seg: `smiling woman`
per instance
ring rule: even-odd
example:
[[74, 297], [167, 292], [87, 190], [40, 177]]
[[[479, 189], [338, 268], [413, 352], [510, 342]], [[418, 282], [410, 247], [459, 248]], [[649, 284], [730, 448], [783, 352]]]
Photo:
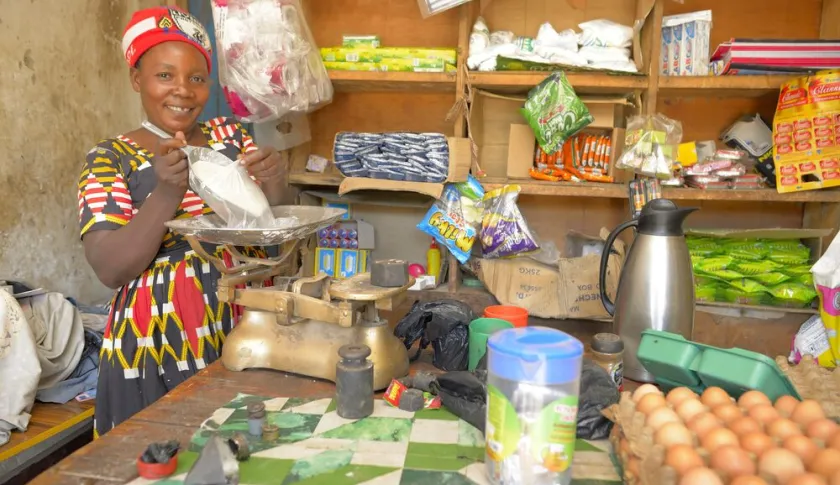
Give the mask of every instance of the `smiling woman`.
[[[139, 95], [148, 120], [174, 137], [164, 140], [142, 128], [100, 142], [89, 152], [78, 183], [80, 232], [87, 260], [103, 283], [116, 289], [102, 347], [95, 417], [95, 433], [103, 434], [148, 405], [219, 357], [224, 339], [236, 321], [237, 310], [219, 301], [214, 290], [219, 272], [195, 253], [184, 239], [166, 228], [165, 221], [212, 213], [211, 209], [188, 186], [189, 167], [182, 146], [207, 146], [243, 164], [260, 185], [272, 206], [280, 202], [286, 186], [286, 168], [276, 150], [257, 147], [241, 124], [221, 117], [202, 123], [197, 122], [209, 97], [211, 50], [206, 31], [195, 18], [176, 8], [160, 7], [136, 12], [126, 29], [122, 46], [129, 67], [131, 85]], [[229, 257], [221, 248], [207, 245], [204, 250], [228, 261]], [[263, 255], [257, 248], [239, 248], [249, 256]]]

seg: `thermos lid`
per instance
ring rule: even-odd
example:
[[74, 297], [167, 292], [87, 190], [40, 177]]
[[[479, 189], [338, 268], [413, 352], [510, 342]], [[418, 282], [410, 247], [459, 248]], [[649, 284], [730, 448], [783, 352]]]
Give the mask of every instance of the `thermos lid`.
[[658, 236], [684, 236], [683, 223], [688, 215], [697, 210], [697, 208], [680, 208], [673, 201], [666, 199], [654, 199], [646, 204], [641, 211], [638, 221], [638, 234]]
[[614, 354], [622, 352], [624, 349], [624, 343], [618, 335], [610, 333], [599, 333], [594, 336], [592, 340], [591, 345], [593, 351], [608, 354]]
[[552, 385], [573, 382], [580, 378], [584, 346], [579, 340], [561, 331], [545, 327], [533, 326], [501, 330], [493, 334], [488, 341], [488, 371], [496, 376], [513, 381]]

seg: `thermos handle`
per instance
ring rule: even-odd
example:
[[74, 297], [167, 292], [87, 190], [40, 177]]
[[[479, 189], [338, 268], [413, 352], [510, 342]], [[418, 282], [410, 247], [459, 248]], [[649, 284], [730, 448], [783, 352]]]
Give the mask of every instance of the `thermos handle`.
[[612, 231], [608, 236], [605, 242], [601, 257], [599, 280], [599, 287], [601, 300], [604, 307], [611, 316], [614, 316], [615, 309], [615, 305], [608, 297], [606, 289], [606, 280], [607, 268], [609, 259], [615, 239], [620, 235], [620, 233], [630, 227], [638, 227], [638, 219], [634, 219], [621, 224]]

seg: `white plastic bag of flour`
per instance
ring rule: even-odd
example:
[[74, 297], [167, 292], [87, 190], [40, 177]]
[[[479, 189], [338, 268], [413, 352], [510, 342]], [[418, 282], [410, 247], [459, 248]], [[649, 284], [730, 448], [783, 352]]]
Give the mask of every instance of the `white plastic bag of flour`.
[[251, 228], [273, 228], [274, 219], [268, 202], [262, 190], [240, 162], [231, 160], [219, 153], [209, 149], [200, 151], [195, 160], [190, 159], [190, 187], [227, 223], [227, 227], [240, 229]]

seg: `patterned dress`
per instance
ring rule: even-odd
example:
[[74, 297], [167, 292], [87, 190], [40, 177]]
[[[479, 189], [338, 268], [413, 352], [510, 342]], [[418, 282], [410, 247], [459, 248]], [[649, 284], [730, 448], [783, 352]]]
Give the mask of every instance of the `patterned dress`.
[[[214, 266], [197, 255], [180, 235], [169, 231], [165, 235], [156, 258], [142, 274], [116, 292], [105, 332], [101, 355], [95, 415], [95, 434], [101, 435], [152, 403], [219, 357], [224, 340], [234, 324], [238, 310], [218, 300], [215, 288], [220, 274]], [[124, 136], [102, 142], [89, 152], [79, 182], [79, 207], [81, 235], [98, 230], [114, 230], [128, 224], [157, 183], [151, 163], [152, 154]], [[224, 118], [217, 118], [201, 125], [210, 147], [234, 159], [240, 154], [256, 150], [253, 140], [239, 124]], [[187, 218], [212, 213], [211, 209], [193, 192], [188, 190], [176, 213], [175, 218]], [[204, 249], [231, 264], [229, 254], [216, 247], [208, 246]], [[265, 256], [263, 252], [254, 248], [240, 248], [246, 255]]]

